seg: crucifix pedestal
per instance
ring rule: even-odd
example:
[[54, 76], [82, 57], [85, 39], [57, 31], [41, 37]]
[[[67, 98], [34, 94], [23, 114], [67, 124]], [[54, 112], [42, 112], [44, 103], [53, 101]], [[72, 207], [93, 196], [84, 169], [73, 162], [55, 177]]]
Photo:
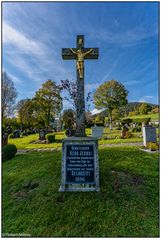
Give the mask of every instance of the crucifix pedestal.
[[86, 137], [85, 130], [85, 111], [84, 88], [84, 60], [89, 59], [98, 59], [98, 48], [84, 48], [84, 35], [77, 35], [77, 48], [62, 48], [62, 55], [63, 59], [68, 60], [76, 60], [77, 83], [76, 120], [76, 132], [75, 137], [70, 137], [64, 140], [63, 139], [62, 152], [63, 153], [62, 160], [62, 170], [61, 185], [59, 191], [99, 191], [99, 174], [98, 151], [98, 142], [96, 138], [90, 137]]

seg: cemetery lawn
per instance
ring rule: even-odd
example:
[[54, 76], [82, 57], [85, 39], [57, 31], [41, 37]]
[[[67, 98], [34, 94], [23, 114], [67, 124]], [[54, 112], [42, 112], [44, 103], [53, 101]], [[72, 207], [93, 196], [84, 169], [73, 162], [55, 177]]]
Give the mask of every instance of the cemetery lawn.
[[[24, 136], [19, 138], [11, 139], [8, 140], [9, 144], [15, 144], [18, 150], [19, 149], [25, 149], [27, 150], [32, 149], [36, 149], [49, 148], [54, 149], [61, 148], [62, 144], [62, 139], [66, 138], [65, 137], [65, 135], [63, 134], [56, 133], [56, 140], [54, 143], [42, 144], [38, 144], [32, 143], [38, 139], [38, 134], [33, 134], [28, 136]], [[136, 133], [134, 134], [136, 135], [134, 138], [124, 139], [118, 138], [116, 137], [120, 135], [120, 130], [112, 130], [112, 132], [110, 133], [108, 133], [108, 137], [111, 137], [111, 139], [104, 140], [104, 139], [99, 140], [99, 144], [101, 145], [106, 144], [104, 145], [111, 144], [128, 143], [143, 142], [143, 139], [139, 137], [140, 133]], [[88, 129], [87, 128], [88, 136], [92, 136], [91, 135], [90, 129]], [[105, 129], [105, 135], [107, 131]], [[138, 134], [138, 137], [137, 135]]]
[[12, 233], [19, 237], [20, 234], [35, 237], [159, 237], [159, 153], [154, 153], [150, 154], [139, 150], [134, 147], [117, 147], [113, 148], [99, 149], [100, 173], [100, 192], [90, 192], [62, 193], [58, 192], [60, 184], [61, 174], [61, 151], [47, 152], [35, 152], [17, 155], [10, 161], [3, 162], [2, 167], [2, 182], [3, 186], [2, 191], [3, 195], [2, 200], [2, 236]]

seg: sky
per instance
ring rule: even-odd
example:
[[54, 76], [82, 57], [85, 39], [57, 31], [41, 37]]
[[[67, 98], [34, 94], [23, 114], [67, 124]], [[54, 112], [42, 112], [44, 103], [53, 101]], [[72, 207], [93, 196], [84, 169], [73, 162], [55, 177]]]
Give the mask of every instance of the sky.
[[[113, 79], [118, 81], [123, 84], [128, 91], [128, 102], [145, 102], [158, 104], [159, 84], [159, 50], [158, 43], [159, 27], [158, 2], [2, 2], [2, 69], [5, 70], [13, 81], [18, 92], [18, 96], [17, 100], [34, 97], [35, 93], [47, 79], [53, 79], [58, 85], [61, 80], [67, 79], [72, 80], [76, 80], [76, 68], [74, 60], [63, 60], [61, 54], [61, 49], [76, 47], [76, 35], [84, 35], [85, 47], [93, 48], [98, 46], [99, 50], [99, 58], [96, 60], [85, 60], [85, 94], [87, 94], [90, 90], [93, 94], [100, 84]], [[63, 101], [63, 109], [71, 108], [71, 106], [67, 101]], [[91, 110], [95, 110], [95, 106], [91, 105]]]

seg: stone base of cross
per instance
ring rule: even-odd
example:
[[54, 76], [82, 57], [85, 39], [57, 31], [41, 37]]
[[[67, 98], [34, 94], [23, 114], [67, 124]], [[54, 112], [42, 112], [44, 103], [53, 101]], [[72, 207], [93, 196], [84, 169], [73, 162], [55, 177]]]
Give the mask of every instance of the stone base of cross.
[[65, 60], [76, 60], [77, 81], [77, 92], [76, 111], [76, 132], [75, 136], [78, 137], [84, 137], [86, 136], [85, 129], [85, 108], [84, 89], [84, 60], [89, 59], [98, 59], [98, 57], [99, 53], [98, 48], [84, 48], [84, 36], [82, 35], [77, 35], [77, 48], [63, 48], [62, 51], [62, 58]]

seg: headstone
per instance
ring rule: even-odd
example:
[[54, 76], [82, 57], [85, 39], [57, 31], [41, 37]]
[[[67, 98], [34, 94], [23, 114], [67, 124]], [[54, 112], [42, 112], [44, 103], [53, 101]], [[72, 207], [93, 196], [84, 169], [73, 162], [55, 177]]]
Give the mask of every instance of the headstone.
[[99, 126], [95, 126], [93, 127], [92, 128], [92, 137], [96, 138], [97, 139], [101, 139], [103, 135], [103, 127]]
[[129, 130], [127, 126], [128, 125], [124, 125], [122, 128], [121, 133], [121, 137], [124, 138], [127, 136], [127, 133]]
[[97, 140], [91, 137], [70, 137], [72, 138], [68, 138], [63, 141], [63, 149], [62, 166], [62, 170], [61, 185], [59, 191], [63, 192], [64, 191], [99, 191], [99, 173], [98, 150], [98, 145]]
[[146, 148], [148, 142], [152, 142], [156, 143], [157, 141], [156, 132], [156, 128], [151, 126], [144, 126], [143, 128], [142, 126], [143, 138], [143, 144]]
[[62, 158], [62, 170], [61, 185], [59, 191], [63, 192], [66, 191], [99, 191], [99, 174], [98, 151], [98, 142], [96, 138], [90, 137], [86, 137], [85, 130], [85, 111], [84, 88], [84, 59], [98, 59], [98, 48], [84, 48], [84, 35], [77, 35], [77, 48], [62, 48], [62, 55], [63, 59], [71, 60], [72, 59], [76, 60], [77, 84], [76, 114], [76, 130], [75, 137], [70, 137], [64, 140], [63, 139], [62, 150], [63, 153]]
[[127, 136], [127, 132], [129, 131], [126, 131], [122, 130], [121, 133], [121, 137], [123, 138]]
[[46, 139], [45, 134], [46, 136], [46, 131], [44, 130], [40, 130], [39, 133], [39, 140], [45, 140]]
[[20, 138], [20, 130], [18, 129], [16, 131], [15, 129], [13, 133], [14, 137], [15, 138]]

